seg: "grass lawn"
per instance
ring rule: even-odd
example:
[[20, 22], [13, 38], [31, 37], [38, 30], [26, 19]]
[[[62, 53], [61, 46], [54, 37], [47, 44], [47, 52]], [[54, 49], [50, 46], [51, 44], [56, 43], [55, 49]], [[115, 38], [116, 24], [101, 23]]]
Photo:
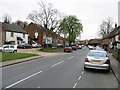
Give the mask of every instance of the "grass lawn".
[[20, 59], [34, 56], [39, 56], [37, 54], [25, 53], [0, 53], [0, 61], [2, 62], [12, 60]]
[[57, 52], [62, 52], [63, 50], [63, 48], [41, 48], [40, 51], [45, 52], [52, 52], [50, 53]]

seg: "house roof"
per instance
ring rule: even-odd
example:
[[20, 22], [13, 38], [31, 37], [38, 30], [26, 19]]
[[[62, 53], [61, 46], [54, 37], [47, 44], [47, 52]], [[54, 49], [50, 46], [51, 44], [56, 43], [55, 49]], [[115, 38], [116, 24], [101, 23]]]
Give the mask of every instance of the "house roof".
[[33, 25], [37, 27], [39, 31], [40, 30], [41, 30], [49, 34], [50, 36], [53, 32], [52, 31], [45, 28], [41, 25], [33, 23], [32, 21], [28, 26], [31, 25]]
[[119, 34], [120, 34], [120, 26], [119, 26], [113, 30], [109, 35], [108, 38], [114, 37], [115, 36]]
[[26, 31], [19, 27], [13, 24], [2, 23], [4, 24], [2, 24], [4, 29], [4, 30], [12, 32], [23, 33], [28, 33]]
[[92, 44], [96, 44], [94, 43], [98, 44], [97, 43], [99, 44], [103, 41], [100, 39], [90, 39], [89, 43]]

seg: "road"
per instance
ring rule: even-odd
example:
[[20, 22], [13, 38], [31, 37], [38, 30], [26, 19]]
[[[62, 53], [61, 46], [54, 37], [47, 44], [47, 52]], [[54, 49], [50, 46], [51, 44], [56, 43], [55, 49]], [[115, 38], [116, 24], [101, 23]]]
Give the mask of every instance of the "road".
[[106, 73], [102, 71], [94, 70], [89, 70], [85, 71], [83, 67], [84, 65], [84, 60], [86, 56], [89, 51], [87, 47], [86, 49], [85, 46], [83, 49], [75, 51], [71, 53], [65, 53], [67, 54], [52, 57], [48, 57], [42, 58], [35, 60], [14, 65], [2, 68], [2, 74], [3, 78], [2, 82], [3, 88], [117, 88], [118, 86], [117, 80], [116, 79], [112, 72]]

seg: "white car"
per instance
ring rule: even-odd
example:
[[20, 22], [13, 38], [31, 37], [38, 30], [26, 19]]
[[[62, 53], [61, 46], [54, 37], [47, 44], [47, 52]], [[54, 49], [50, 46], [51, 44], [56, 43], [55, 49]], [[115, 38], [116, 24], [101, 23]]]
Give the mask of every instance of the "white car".
[[101, 69], [105, 70], [109, 72], [110, 70], [110, 60], [108, 56], [106, 51], [92, 50], [88, 53], [88, 54], [85, 60], [84, 67], [85, 71], [87, 68], [96, 69]]
[[2, 49], [2, 52], [17, 52], [17, 45], [3, 45], [1, 49]]
[[91, 50], [95, 49], [94, 48], [93, 46], [89, 45], [88, 44], [88, 48]]

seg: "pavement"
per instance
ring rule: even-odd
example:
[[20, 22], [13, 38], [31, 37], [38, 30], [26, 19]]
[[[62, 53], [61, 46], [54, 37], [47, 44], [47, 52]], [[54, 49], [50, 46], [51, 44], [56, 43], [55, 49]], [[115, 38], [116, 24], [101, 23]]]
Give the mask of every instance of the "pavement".
[[109, 53], [109, 55], [111, 62], [111, 69], [116, 77], [118, 81], [119, 85], [120, 88], [120, 69], [119, 71], [120, 67], [120, 62], [119, 62], [112, 56], [113, 55]]

